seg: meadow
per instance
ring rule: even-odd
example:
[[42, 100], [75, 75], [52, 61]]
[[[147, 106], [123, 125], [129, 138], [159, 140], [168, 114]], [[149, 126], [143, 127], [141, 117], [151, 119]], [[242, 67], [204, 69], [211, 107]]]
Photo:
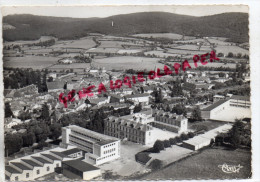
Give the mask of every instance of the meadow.
[[231, 53], [235, 54], [241, 53], [243, 55], [245, 54], [249, 55], [249, 51], [245, 49], [241, 48], [237, 46], [218, 46], [215, 48], [217, 53], [221, 53], [220, 52], [226, 55], [230, 52], [233, 52]]
[[122, 54], [126, 53], [129, 54], [134, 53], [138, 53], [144, 51], [141, 49], [122, 49], [117, 52], [117, 53]]
[[58, 70], [63, 69], [83, 69], [90, 68], [90, 63], [73, 63], [71, 64], [57, 64], [50, 67], [48, 69]]
[[181, 56], [178, 54], [164, 53], [163, 51], [155, 50], [157, 51], [153, 50], [155, 51], [148, 51], [143, 54], [148, 55], [150, 54], [151, 55], [155, 54], [153, 55], [155, 55], [162, 58], [164, 57], [173, 56], [171, 57]]
[[51, 48], [55, 48], [59, 47], [62, 48], [77, 48], [88, 49], [95, 46], [96, 45], [95, 43], [92, 39], [88, 38], [82, 38], [78, 40], [65, 41], [59, 42], [56, 44], [52, 46], [51, 47]]
[[130, 45], [134, 46], [139, 44], [130, 43], [132, 42], [118, 41], [100, 41], [101, 43], [102, 44], [98, 47], [104, 48], [102, 47], [107, 48], [122, 48], [122, 45], [129, 45], [130, 47]]
[[39, 69], [43, 69], [52, 65], [56, 63], [61, 58], [53, 57], [35, 56], [25, 56], [23, 57], [10, 57], [4, 58], [4, 67], [21, 68], [28, 68]]
[[163, 68], [163, 64], [159, 63], [158, 62], [159, 58], [150, 58], [142, 57], [124, 56], [120, 56], [118, 57], [111, 57], [100, 59], [96, 59], [91, 63], [95, 66], [100, 67], [104, 67], [108, 70], [116, 69], [117, 70], [131, 69], [140, 70], [146, 69], [148, 70], [152, 70], [156, 67]]
[[[239, 149], [235, 150], [221, 149], [208, 148], [192, 156], [186, 158], [170, 165], [170, 166], [143, 176], [140, 180], [155, 180], [162, 179], [166, 180], [169, 179], [173, 180], [177, 180], [194, 179], [192, 180], [201, 179], [245, 179], [251, 177], [251, 153], [249, 150]], [[228, 174], [223, 172], [219, 165], [223, 165], [225, 163], [231, 165], [235, 165], [235, 166], [239, 165], [243, 166], [238, 173], [232, 173]]]
[[[152, 37], [155, 38], [167, 38], [176, 40], [180, 40], [182, 37], [182, 35], [173, 33], [149, 33], [145, 34], [137, 34], [131, 35], [135, 37], [148, 38]], [[185, 35], [184, 40], [188, 40], [195, 39], [195, 37], [191, 36], [186, 36]]]

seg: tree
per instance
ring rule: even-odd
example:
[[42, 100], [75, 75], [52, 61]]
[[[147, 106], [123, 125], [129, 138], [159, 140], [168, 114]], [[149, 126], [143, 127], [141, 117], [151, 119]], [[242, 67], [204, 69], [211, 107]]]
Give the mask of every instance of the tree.
[[56, 140], [60, 137], [62, 133], [61, 129], [62, 125], [58, 123], [55, 123], [50, 126], [50, 130], [51, 134], [49, 136], [51, 139]]
[[217, 54], [217, 57], [223, 57], [224, 55], [224, 54], [220, 52], [220, 53]]
[[164, 140], [163, 143], [164, 143], [164, 147], [167, 148], [171, 147], [170, 141], [168, 140]]
[[159, 153], [162, 149], [163, 151], [165, 147], [164, 146], [164, 142], [160, 140], [156, 140], [156, 141], [153, 146], [153, 151], [157, 153]]
[[236, 56], [237, 58], [241, 58], [242, 56], [241, 52], [240, 54], [239, 52]]
[[177, 143], [175, 138], [170, 138], [169, 140], [171, 145], [175, 145]]
[[13, 113], [11, 109], [10, 104], [8, 101], [6, 104], [5, 102], [5, 118], [13, 116]]
[[46, 103], [42, 105], [42, 109], [41, 118], [46, 121], [49, 121], [50, 117], [49, 111], [49, 107], [48, 107], [47, 103]]
[[13, 154], [17, 152], [21, 149], [23, 145], [23, 141], [22, 137], [18, 134], [7, 134], [5, 137], [5, 155], [8, 156]]
[[232, 52], [229, 52], [227, 56], [227, 57], [232, 58], [234, 56]]
[[199, 107], [197, 106], [193, 109], [191, 119], [195, 121], [200, 121], [202, 119], [201, 115], [201, 111]]
[[189, 131], [188, 136], [189, 138], [193, 138], [195, 136], [194, 133], [190, 132]]
[[155, 89], [154, 92], [155, 99], [155, 103], [162, 103], [163, 98], [162, 95], [161, 89], [159, 89], [159, 91]]
[[183, 134], [182, 133], [180, 137], [182, 140], [186, 140], [189, 139], [188, 135], [184, 133]]
[[176, 143], [178, 143], [182, 142], [182, 140], [178, 135], [176, 138], [175, 136]]
[[154, 170], [158, 170], [158, 169], [162, 168], [163, 164], [163, 162], [162, 161], [158, 159], [154, 159], [150, 164], [149, 167]]
[[135, 106], [133, 112], [136, 113], [141, 111], [142, 110], [142, 106], [140, 102], [139, 104]]
[[32, 145], [36, 142], [36, 138], [34, 133], [30, 132], [28, 133], [26, 133], [22, 136], [23, 140], [23, 145], [24, 147], [28, 147]]
[[27, 112], [21, 112], [23, 113], [19, 114], [18, 118], [22, 120], [23, 121], [30, 119], [31, 119], [31, 113], [30, 115], [29, 111], [25, 111]]
[[182, 115], [187, 116], [187, 110], [184, 104], [178, 104], [174, 106], [172, 110], [172, 113], [176, 113], [178, 115]]

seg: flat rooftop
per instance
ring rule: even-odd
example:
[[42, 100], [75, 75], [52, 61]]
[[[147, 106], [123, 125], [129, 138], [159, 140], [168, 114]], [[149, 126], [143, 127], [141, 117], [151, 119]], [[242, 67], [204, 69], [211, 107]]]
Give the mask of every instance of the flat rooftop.
[[116, 141], [120, 140], [118, 139], [117, 138], [102, 134], [95, 132], [91, 130], [86, 129], [75, 125], [72, 125], [65, 127], [70, 129], [86, 135], [87, 134], [92, 137], [98, 140], [98, 141], [94, 142], [96, 143], [101, 142], [107, 143], [105, 142]]
[[78, 160], [71, 160], [61, 162], [79, 171], [84, 172], [89, 171], [98, 170], [100, 169], [96, 167], [87, 163], [82, 161], [81, 159], [76, 159]]

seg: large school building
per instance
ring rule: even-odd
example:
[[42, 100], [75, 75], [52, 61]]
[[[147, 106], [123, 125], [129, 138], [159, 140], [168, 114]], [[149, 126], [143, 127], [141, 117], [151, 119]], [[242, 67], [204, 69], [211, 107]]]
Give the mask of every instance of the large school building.
[[120, 157], [120, 140], [114, 137], [109, 136], [98, 133], [75, 125], [69, 125], [71, 126], [63, 127], [62, 130], [62, 144], [65, 145], [72, 145], [76, 146], [86, 152], [84, 161], [94, 165], [99, 165], [112, 160], [116, 159]]
[[233, 95], [231, 98], [227, 99], [220, 100], [216, 102], [210, 106], [206, 108], [201, 111], [202, 117], [204, 119], [218, 120], [219, 121], [233, 122], [237, 119], [251, 118], [251, 105], [249, 97], [245, 96], [241, 96]]

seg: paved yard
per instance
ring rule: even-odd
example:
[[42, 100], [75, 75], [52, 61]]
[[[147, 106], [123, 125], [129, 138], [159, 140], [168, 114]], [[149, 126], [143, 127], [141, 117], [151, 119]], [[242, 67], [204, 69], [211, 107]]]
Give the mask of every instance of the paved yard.
[[154, 142], [148, 145], [148, 146], [152, 147], [155, 141], [158, 140], [168, 140], [169, 138], [173, 138], [179, 135], [176, 133], [175, 133], [168, 131], [165, 130], [165, 131], [154, 127], [153, 136], [153, 140]]
[[171, 146], [173, 147], [167, 148], [159, 153], [150, 153], [152, 154], [148, 155], [154, 159], [158, 159], [162, 161], [167, 165], [168, 164], [176, 161], [184, 157], [193, 152], [193, 150], [191, 150], [175, 145]]
[[126, 176], [130, 176], [136, 174], [145, 172], [147, 170], [144, 166], [139, 163], [138, 164], [135, 160], [135, 154], [141, 151], [148, 149], [149, 147], [141, 145], [142, 144], [136, 144], [131, 142], [127, 142], [124, 144], [121, 143], [121, 157], [118, 159], [114, 161], [100, 165], [99, 167], [104, 171], [112, 171], [114, 175]]

